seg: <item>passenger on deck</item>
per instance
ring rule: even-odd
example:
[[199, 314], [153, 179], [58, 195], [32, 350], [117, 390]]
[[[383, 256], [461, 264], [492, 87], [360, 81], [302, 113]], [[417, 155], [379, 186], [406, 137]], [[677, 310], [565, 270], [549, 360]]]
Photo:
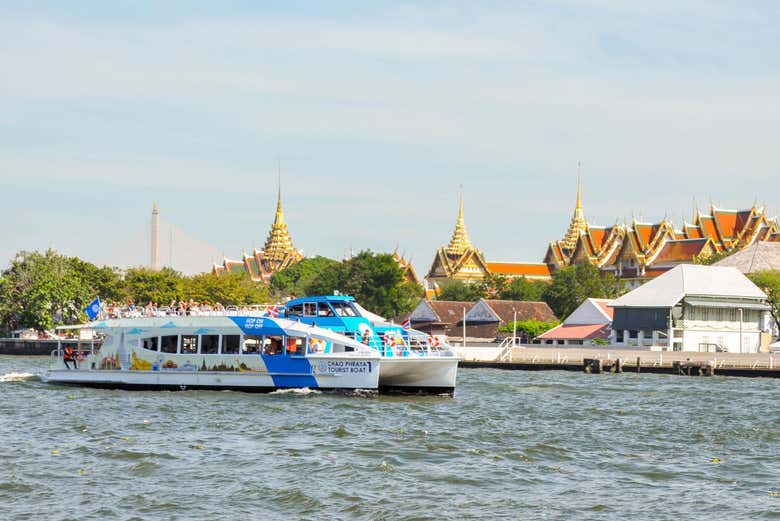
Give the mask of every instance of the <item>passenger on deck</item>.
[[69, 346], [66, 346], [63, 351], [63, 361], [67, 369], [71, 370], [70, 364], [72, 361], [73, 365], [73, 369], [77, 369], [77, 363], [73, 348]]

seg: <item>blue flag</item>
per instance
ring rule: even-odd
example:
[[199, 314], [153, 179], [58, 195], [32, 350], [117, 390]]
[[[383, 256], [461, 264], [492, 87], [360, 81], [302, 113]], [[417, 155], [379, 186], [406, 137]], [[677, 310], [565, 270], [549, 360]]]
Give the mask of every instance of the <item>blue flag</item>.
[[84, 310], [90, 320], [93, 320], [100, 315], [100, 300], [98, 296], [96, 299], [89, 304], [87, 306]]

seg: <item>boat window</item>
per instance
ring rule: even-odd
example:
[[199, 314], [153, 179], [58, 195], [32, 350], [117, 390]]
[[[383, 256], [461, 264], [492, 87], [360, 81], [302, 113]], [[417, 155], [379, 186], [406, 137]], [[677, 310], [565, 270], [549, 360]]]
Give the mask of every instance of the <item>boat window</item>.
[[303, 306], [303, 316], [316, 316], [316, 305], [315, 301], [310, 303], [304, 303]]
[[157, 344], [158, 338], [154, 337], [152, 338], [143, 338], [141, 341], [141, 348], [152, 351], [157, 351]]
[[334, 316], [334, 314], [327, 302], [320, 302], [318, 304], [317, 317], [330, 317]]
[[304, 338], [288, 336], [287, 338], [286, 345], [287, 354], [291, 356], [303, 356], [305, 353], [305, 340]]
[[178, 341], [178, 335], [160, 336], [160, 351], [164, 353], [177, 353]]
[[244, 337], [244, 342], [242, 352], [242, 354], [256, 354], [260, 352], [260, 347], [262, 343], [262, 336], [248, 335]]
[[222, 354], [239, 354], [240, 339], [240, 335], [224, 335], [222, 338]]
[[303, 304], [295, 304], [297, 305], [289, 306], [286, 308], [288, 317], [293, 316], [302, 316], [303, 314]]
[[217, 354], [218, 350], [219, 335], [201, 335], [201, 354]]
[[265, 336], [264, 340], [263, 349], [263, 354], [270, 355], [278, 355], [283, 353], [283, 336]]
[[349, 302], [332, 302], [332, 305], [335, 311], [337, 316], [348, 317], [359, 316], [357, 312]]
[[181, 335], [181, 354], [192, 354], [197, 353], [198, 343], [198, 337], [195, 335]]

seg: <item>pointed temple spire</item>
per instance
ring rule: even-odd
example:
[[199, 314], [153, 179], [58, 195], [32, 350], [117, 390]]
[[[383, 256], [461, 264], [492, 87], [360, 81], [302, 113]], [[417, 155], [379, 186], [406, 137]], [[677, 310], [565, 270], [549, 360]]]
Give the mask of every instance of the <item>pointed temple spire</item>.
[[563, 248], [569, 250], [573, 250], [581, 233], [585, 231], [587, 227], [587, 224], [582, 207], [581, 188], [581, 160], [578, 163], [578, 183], [576, 204], [573, 216], [569, 227], [563, 239]]
[[281, 262], [291, 253], [295, 251], [293, 244], [285, 223], [282, 205], [281, 188], [281, 173], [279, 168], [278, 181], [278, 194], [277, 207], [274, 221], [264, 246], [264, 260]]
[[473, 248], [470, 242], [466, 228], [463, 215], [463, 196], [461, 191], [459, 202], [459, 209], [457, 221], [453, 235], [446, 249], [446, 253], [449, 255], [460, 255]]

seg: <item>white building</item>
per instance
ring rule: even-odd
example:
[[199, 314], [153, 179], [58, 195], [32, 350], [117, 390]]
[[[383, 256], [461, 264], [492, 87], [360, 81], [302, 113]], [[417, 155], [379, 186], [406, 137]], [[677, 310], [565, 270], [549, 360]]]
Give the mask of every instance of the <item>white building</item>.
[[771, 335], [767, 334], [771, 324], [765, 293], [735, 268], [694, 265], [680, 265], [612, 302], [614, 313], [611, 344], [687, 351], [757, 352], [769, 343]]
[[538, 336], [536, 340], [543, 345], [584, 346], [593, 346], [608, 341], [611, 336], [611, 325], [613, 317], [613, 309], [609, 306], [613, 301], [609, 299], [588, 298], [577, 308], [559, 325]]

